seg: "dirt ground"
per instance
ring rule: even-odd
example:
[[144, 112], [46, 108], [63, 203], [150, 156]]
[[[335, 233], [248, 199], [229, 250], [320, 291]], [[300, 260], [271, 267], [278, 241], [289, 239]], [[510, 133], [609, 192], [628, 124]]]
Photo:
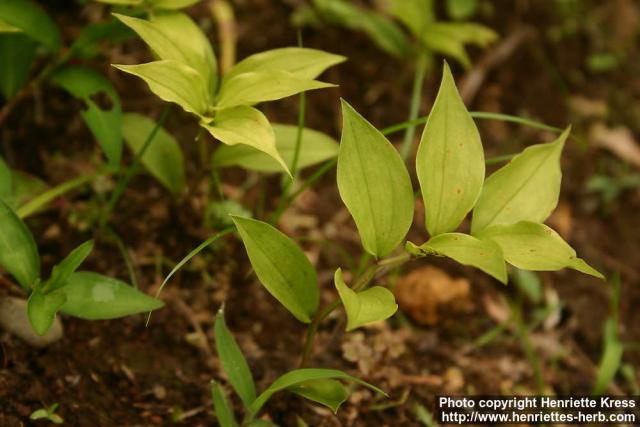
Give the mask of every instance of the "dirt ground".
[[[0, 335], [0, 426], [31, 425], [27, 418], [36, 409], [56, 402], [68, 426], [215, 425], [209, 390], [210, 379], [224, 380], [213, 348], [212, 328], [215, 311], [226, 300], [227, 323], [245, 352], [260, 390], [298, 363], [305, 330], [268, 295], [253, 276], [241, 242], [230, 236], [201, 254], [171, 281], [161, 296], [168, 306], [154, 314], [148, 328], [142, 315], [114, 321], [87, 322], [65, 317], [65, 338], [45, 349], [33, 349], [8, 334]], [[579, 2], [579, 13], [561, 14], [553, 1], [497, 0], [479, 18], [506, 39], [523, 28], [528, 34], [515, 50], [486, 71], [486, 79], [469, 104], [470, 110], [491, 111], [527, 116], [561, 128], [572, 122], [576, 137], [567, 144], [562, 160], [563, 182], [559, 210], [550, 220], [580, 255], [606, 274], [621, 274], [620, 325], [621, 340], [628, 344], [623, 363], [639, 368], [640, 316], [640, 189], [625, 189], [613, 200], [604, 204], [598, 193], [588, 191], [587, 184], [594, 175], [620, 176], [634, 169], [619, 157], [590, 143], [590, 129], [596, 124], [626, 127], [636, 138], [640, 136], [640, 81], [637, 31], [629, 36], [622, 29], [640, 23], [640, 2], [629, 0]], [[357, 387], [337, 415], [284, 393], [276, 394], [263, 411], [265, 417], [283, 426], [294, 426], [298, 414], [311, 426], [417, 426], [416, 403], [433, 412], [435, 394], [493, 394], [536, 393], [535, 371], [514, 331], [508, 331], [480, 346], [477, 340], [508, 315], [505, 298], [520, 299], [515, 286], [505, 287], [482, 273], [441, 259], [414, 260], [383, 279], [395, 285], [426, 266], [435, 266], [455, 278], [467, 280], [471, 289], [438, 307], [436, 319], [422, 325], [406, 313], [381, 324], [343, 335], [343, 314], [337, 310], [318, 335], [312, 366], [345, 370], [388, 391], [389, 400]], [[174, 108], [166, 126], [181, 142], [188, 161], [189, 191], [174, 200], [152, 179], [141, 174], [130, 185], [112, 220], [113, 229], [124, 239], [142, 288], [154, 293], [173, 264], [214, 231], [202, 226], [208, 179], [197, 144], [190, 144], [198, 130], [194, 119]], [[378, 51], [364, 35], [333, 27], [303, 30], [304, 45], [346, 55], [349, 61], [328, 71], [323, 78], [341, 87], [308, 93], [306, 125], [338, 137], [340, 128], [339, 97], [343, 97], [380, 129], [407, 119], [413, 68]], [[602, 327], [609, 313], [611, 285], [571, 270], [540, 274], [547, 301], [560, 301], [560, 308], [529, 334], [540, 363], [547, 394], [590, 394], [602, 350]], [[2, 131], [1, 151], [13, 168], [33, 174], [54, 185], [92, 168], [98, 151], [77, 113], [79, 106], [61, 91], [48, 87], [45, 94], [23, 101]], [[318, 269], [324, 301], [332, 299], [332, 270], [359, 262], [359, 245], [353, 224], [338, 196], [334, 171], [308, 190], [282, 219], [280, 227], [294, 237], [329, 240], [330, 244], [302, 243]], [[91, 237], [98, 198], [114, 183], [107, 179], [60, 199], [44, 212], [27, 220], [42, 253], [45, 271], [77, 244]], [[297, 1], [237, 0], [235, 4], [239, 28], [238, 57], [271, 48], [296, 45], [296, 32], [287, 21]], [[135, 61], [148, 54], [140, 41], [132, 41], [110, 50], [90, 64], [108, 75], [122, 96], [124, 110], [159, 116], [163, 104], [139, 82], [109, 67], [112, 62]], [[550, 133], [499, 122], [482, 121], [479, 127], [489, 156], [516, 152], [530, 144], [551, 140]], [[222, 172], [223, 189], [228, 196], [239, 195], [247, 209], [273, 208], [279, 194], [279, 178], [263, 179], [241, 195], [238, 190], [248, 175], [236, 169]], [[117, 248], [102, 236], [95, 236], [98, 244], [84, 267], [128, 281], [126, 266]], [[107, 11], [95, 5], [84, 8], [48, 4], [70, 41], [81, 24]], [[272, 121], [296, 123], [297, 98], [266, 104], [263, 110]], [[599, 73], [585, 65], [589, 57], [602, 51], [622, 52], [619, 66]], [[609, 392], [632, 394], [640, 378], [633, 370], [631, 377], [617, 376]], [[425, 83], [423, 113], [427, 112], [435, 95], [440, 73], [432, 72]], [[421, 243], [425, 238], [419, 206], [409, 239]], [[470, 50], [475, 64], [484, 64], [495, 48]], [[539, 305], [524, 301], [525, 318], [531, 319]], [[587, 99], [606, 112], [595, 114], [578, 101]], [[454, 64], [454, 74], [463, 80], [479, 68], [466, 72]], [[200, 19], [208, 18], [206, 6], [189, 9]], [[0, 293], [14, 293], [10, 286], [0, 286]], [[215, 44], [216, 34], [212, 27], [208, 32]]]

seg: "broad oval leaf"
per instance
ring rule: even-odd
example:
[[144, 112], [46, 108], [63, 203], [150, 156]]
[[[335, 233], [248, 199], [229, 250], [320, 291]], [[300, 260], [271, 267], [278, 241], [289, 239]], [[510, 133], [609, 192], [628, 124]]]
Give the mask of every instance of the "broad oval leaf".
[[401, 243], [413, 221], [414, 198], [410, 178], [403, 161], [394, 146], [372, 125], [343, 100], [342, 102], [343, 128], [337, 167], [337, 181], [340, 195], [355, 221], [365, 250], [377, 257], [383, 257], [387, 255]]
[[392, 292], [385, 288], [380, 286], [375, 286], [360, 292], [356, 292], [349, 288], [344, 281], [342, 271], [339, 267], [334, 274], [334, 282], [346, 311], [348, 321], [346, 330], [350, 331], [366, 324], [383, 320], [389, 318], [396, 312], [398, 307]]
[[568, 127], [559, 138], [552, 143], [535, 145], [527, 148], [521, 153], [513, 158], [510, 163], [501, 168], [488, 177], [473, 212], [471, 229], [474, 234], [493, 225], [515, 223], [521, 221], [544, 222], [556, 207], [560, 191], [562, 173], [560, 166], [560, 157], [565, 141], [571, 131]]
[[211, 392], [215, 415], [220, 427], [237, 427], [237, 423], [234, 417], [232, 409], [221, 386], [216, 381], [211, 381]]
[[[122, 153], [122, 137], [121, 132], [122, 112], [120, 99], [118, 94], [109, 81], [100, 74], [90, 68], [78, 66], [72, 66], [60, 69], [50, 77], [52, 81], [77, 98], [82, 99], [88, 108], [80, 113], [87, 125], [99, 143], [107, 158], [112, 166], [118, 166], [120, 162]], [[111, 108], [102, 108], [91, 98], [99, 94], [104, 94], [108, 96]]]
[[449, 257], [462, 264], [475, 267], [490, 275], [503, 283], [507, 284], [507, 272], [504, 257], [501, 248], [495, 243], [488, 239], [481, 239], [462, 233], [444, 233], [431, 238], [425, 243], [419, 246], [409, 242], [407, 243], [406, 250], [414, 255], [423, 256], [432, 255]]
[[297, 47], [290, 47], [270, 50], [252, 55], [235, 64], [224, 77], [224, 82], [236, 76], [244, 73], [260, 71], [283, 71], [288, 72], [300, 79], [313, 80], [328, 68], [345, 61], [346, 57], [329, 53], [321, 50]]
[[58, 291], [45, 294], [36, 288], [31, 294], [27, 304], [27, 312], [30, 324], [35, 332], [41, 336], [45, 335], [49, 330], [54, 321], [57, 312], [66, 300], [65, 293]]
[[245, 358], [233, 336], [228, 329], [225, 321], [223, 308], [221, 308], [216, 316], [214, 328], [216, 350], [222, 365], [223, 370], [227, 376], [233, 388], [241, 399], [247, 409], [256, 398], [256, 393], [253, 378]]
[[6, 100], [13, 98], [26, 83], [29, 77], [31, 68], [36, 55], [37, 43], [27, 36], [22, 33], [14, 34], [0, 34], [0, 63], [2, 63], [2, 71], [0, 74], [0, 92]]
[[226, 108], [244, 105], [252, 105], [267, 101], [277, 100], [310, 90], [332, 87], [336, 85], [315, 80], [302, 78], [290, 72], [273, 70], [265, 70], [239, 74], [223, 82], [216, 104], [216, 108]]
[[122, 65], [112, 64], [115, 68], [143, 79], [148, 85], [151, 91], [163, 100], [180, 105], [186, 111], [201, 116], [205, 114], [209, 106], [209, 100], [207, 94], [207, 87], [204, 79], [196, 70], [185, 64], [172, 60], [162, 60], [144, 64], [132, 65]]
[[283, 170], [290, 174], [288, 167], [277, 150], [274, 131], [266, 117], [258, 110], [252, 107], [244, 106], [239, 106], [233, 108], [225, 109], [217, 112], [214, 122], [210, 124], [201, 121], [201, 125], [215, 138], [227, 145], [245, 144], [255, 148], [260, 151], [264, 152], [280, 164]]
[[[148, 146], [141, 160], [146, 169], [163, 185], [171, 192], [175, 194], [181, 191], [185, 185], [184, 157], [180, 147], [172, 135], [160, 127], [155, 134], [153, 140]], [[124, 139], [134, 153], [138, 153], [143, 147], [147, 139], [156, 127], [156, 123], [151, 119], [136, 113], [128, 113], [123, 116], [122, 131]]]
[[473, 207], [480, 194], [485, 172], [484, 155], [479, 133], [458, 92], [449, 67], [445, 61], [442, 81], [438, 94], [424, 130], [416, 157], [416, 171], [420, 184], [425, 207], [425, 221], [428, 232], [433, 236], [455, 230]]
[[206, 83], [207, 102], [209, 104], [217, 88], [217, 63], [210, 44], [207, 38], [199, 27], [184, 13], [173, 12], [158, 14], [150, 21], [128, 16], [115, 14], [115, 16], [132, 29], [143, 39], [161, 60], [171, 60], [185, 64], [197, 71]]
[[252, 404], [250, 410], [252, 414], [256, 414], [268, 400], [275, 393], [308, 381], [327, 379], [339, 379], [354, 382], [386, 396], [386, 393], [380, 389], [357, 378], [338, 370], [326, 369], [306, 368], [308, 369], [299, 369], [291, 371], [281, 376], [272, 383], [266, 390], [262, 392]]
[[260, 281], [269, 292], [273, 296], [299, 320], [305, 323], [311, 322], [311, 317], [316, 313], [319, 302], [319, 290], [315, 270], [303, 252], [292, 240], [272, 226], [264, 222], [252, 219], [232, 216], [244, 244], [253, 268]]
[[71, 274], [75, 272], [93, 250], [94, 242], [90, 240], [80, 245], [71, 252], [58, 264], [53, 267], [51, 276], [43, 288], [47, 292], [51, 292], [64, 286]]
[[59, 289], [66, 295], [66, 301], [59, 311], [75, 317], [90, 320], [112, 319], [134, 314], [152, 311], [161, 308], [164, 304], [160, 301], [141, 292], [119, 280], [96, 273], [80, 271], [70, 275], [65, 286]]
[[30, 0], [2, 0], [0, 3], [0, 19], [6, 23], [21, 30], [25, 34], [45, 47], [52, 52], [58, 50], [61, 44], [61, 38], [59, 30], [56, 24], [42, 8], [36, 3]]
[[[265, 153], [246, 145], [222, 145], [215, 152], [212, 158], [212, 164], [215, 168], [234, 166], [239, 166], [245, 169], [270, 173], [283, 172], [282, 166]], [[301, 169], [323, 162], [337, 156], [339, 147], [338, 142], [324, 133], [304, 127], [302, 134], [297, 167]], [[290, 169], [295, 155], [295, 150], [298, 133], [298, 127], [293, 125], [271, 124], [275, 135], [276, 149]]]
[[36, 281], [40, 275], [40, 260], [37, 247], [32, 235], [27, 227], [9, 207], [0, 199], [0, 265], [15, 278], [18, 283], [25, 289], [29, 289]]
[[288, 391], [301, 396], [307, 399], [321, 404], [327, 407], [336, 413], [341, 405], [345, 402], [349, 395], [344, 385], [339, 381], [332, 379], [317, 379], [303, 382], [287, 388]]
[[571, 268], [596, 277], [604, 279], [603, 275], [591, 267], [583, 260], [577, 257], [575, 250], [560, 237], [554, 230], [543, 224], [526, 221], [522, 221], [517, 223], [508, 225], [496, 225], [483, 230], [477, 235], [483, 239], [490, 239], [494, 241], [501, 247], [506, 261], [520, 269], [539, 271], [553, 271], [565, 268]]

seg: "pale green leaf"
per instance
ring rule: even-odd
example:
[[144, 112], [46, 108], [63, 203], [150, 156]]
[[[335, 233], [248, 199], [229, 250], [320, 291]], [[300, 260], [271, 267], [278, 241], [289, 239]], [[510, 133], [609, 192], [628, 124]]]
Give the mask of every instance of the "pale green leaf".
[[58, 291], [45, 294], [36, 288], [31, 294], [27, 306], [27, 312], [30, 323], [33, 329], [37, 334], [42, 336], [46, 334], [49, 330], [54, 321], [56, 313], [65, 302], [66, 298], [65, 293]]
[[394, 294], [384, 287], [375, 286], [360, 292], [356, 292], [349, 288], [344, 281], [342, 271], [340, 268], [336, 270], [334, 277], [334, 282], [346, 311], [348, 321], [346, 329], [348, 331], [355, 329], [366, 324], [383, 320], [389, 318], [396, 312], [398, 307], [395, 301]]
[[341, 405], [348, 397], [348, 393], [344, 385], [339, 381], [332, 379], [317, 379], [303, 382], [290, 387], [286, 390], [306, 398], [307, 399], [321, 404], [327, 407], [336, 413]]
[[53, 52], [59, 49], [61, 44], [61, 38], [59, 30], [56, 24], [36, 2], [29, 0], [2, 0], [0, 3], [0, 20], [14, 27], [19, 29], [25, 34], [42, 45], [50, 51]]
[[543, 224], [526, 221], [522, 221], [517, 223], [508, 225], [497, 225], [484, 229], [476, 235], [483, 239], [490, 239], [494, 241], [501, 247], [506, 261], [520, 269], [539, 271], [553, 271], [565, 268], [571, 268], [596, 277], [603, 278], [602, 274], [586, 264], [583, 260], [577, 257], [575, 250], [560, 237], [554, 230]]
[[215, 414], [220, 427], [237, 427], [237, 423], [234, 417], [232, 409], [221, 386], [217, 382], [213, 381], [211, 383], [211, 391]]
[[[180, 147], [172, 135], [163, 128], [159, 128], [141, 159], [142, 165], [163, 185], [171, 192], [175, 194], [181, 191], [185, 185], [184, 157]], [[122, 133], [125, 140], [134, 153], [138, 153], [144, 145], [147, 139], [156, 127], [156, 123], [151, 119], [136, 113], [128, 113], [123, 116]]]
[[[282, 166], [266, 154], [247, 145], [222, 145], [215, 152], [212, 158], [212, 164], [215, 168], [234, 166], [239, 166], [246, 169], [262, 172], [283, 172]], [[299, 170], [325, 161], [337, 156], [339, 147], [338, 142], [324, 133], [308, 128], [303, 129], [297, 166]], [[298, 132], [298, 126], [278, 124], [272, 124], [275, 137], [277, 151], [290, 169], [293, 162]]]
[[7, 205], [0, 199], [0, 265], [15, 278], [18, 283], [25, 289], [29, 289], [36, 281], [40, 275], [40, 260], [37, 247], [32, 235], [27, 227]]
[[426, 48], [451, 57], [458, 61], [468, 69], [471, 65], [470, 61], [465, 49], [465, 44], [474, 44], [481, 47], [485, 47], [497, 39], [498, 35], [491, 29], [482, 25], [473, 23], [445, 23], [439, 22], [428, 25], [422, 33], [420, 39]]
[[474, 208], [471, 229], [474, 234], [489, 226], [503, 224], [510, 224], [521, 221], [544, 222], [556, 207], [559, 197], [562, 173], [560, 166], [560, 157], [565, 141], [571, 131], [568, 127], [561, 136], [553, 143], [535, 145], [527, 148], [520, 154], [516, 156], [505, 166], [495, 172], [485, 181], [481, 195]]
[[244, 59], [232, 67], [224, 77], [225, 82], [238, 75], [249, 72], [266, 71], [283, 71], [288, 72], [300, 79], [313, 80], [328, 68], [347, 60], [344, 56], [332, 54], [321, 50], [296, 47], [289, 47], [270, 50], [252, 55]]
[[37, 43], [27, 36], [21, 33], [15, 34], [0, 34], [0, 64], [2, 64], [2, 71], [0, 74], [0, 92], [3, 96], [5, 100], [11, 99], [23, 88], [29, 77], [31, 68], [36, 55]]
[[252, 105], [267, 101], [277, 100], [310, 90], [332, 87], [337, 85], [299, 77], [294, 74], [285, 71], [265, 70], [261, 71], [243, 73], [224, 81], [219, 93], [216, 108], [221, 109], [244, 105]]
[[[107, 158], [112, 166], [118, 166], [120, 162], [122, 153], [122, 137], [121, 132], [122, 112], [120, 99], [118, 94], [109, 81], [100, 74], [90, 68], [79, 66], [69, 66], [56, 71], [51, 77], [52, 81], [77, 98], [81, 99], [86, 104], [87, 109], [82, 111], [81, 115], [89, 128], [99, 143]], [[110, 108], [101, 108], [92, 98], [99, 94], [104, 94], [108, 97], [111, 104]]]
[[441, 86], [422, 135], [416, 159], [416, 170], [421, 189], [425, 207], [425, 221], [427, 230], [433, 236], [455, 230], [475, 204], [480, 194], [485, 172], [484, 155], [479, 133], [458, 92], [450, 70], [445, 61]]
[[399, 19], [402, 23], [406, 25], [416, 37], [420, 37], [424, 31], [435, 19], [433, 0], [390, 0], [388, 3], [389, 12]]
[[185, 14], [178, 12], [155, 14], [151, 21], [128, 16], [115, 14], [115, 16], [132, 29], [143, 39], [161, 60], [169, 60], [178, 62], [190, 67], [199, 73], [207, 88], [204, 94], [209, 105], [217, 87], [217, 63], [208, 39], [199, 27]]
[[224, 371], [227, 376], [230, 383], [246, 407], [248, 408], [255, 399], [256, 395], [254, 381], [247, 363], [237, 343], [227, 327], [225, 321], [223, 308], [221, 308], [216, 316], [214, 328], [215, 330], [215, 340], [216, 350]]
[[316, 272], [304, 253], [292, 240], [272, 226], [264, 222], [252, 219], [239, 217], [233, 217], [235, 223], [246, 249], [253, 268], [260, 281], [269, 292], [273, 296], [299, 320], [305, 323], [311, 322], [311, 317], [316, 313], [319, 302], [319, 290], [317, 281]]
[[58, 291], [65, 293], [67, 299], [60, 311], [72, 316], [90, 320], [111, 319], [139, 313], [147, 312], [161, 308], [164, 304], [160, 301], [141, 292], [119, 280], [96, 273], [90, 272], [75, 272], [69, 276], [65, 286]]
[[395, 148], [381, 133], [346, 102], [342, 100], [343, 128], [337, 167], [337, 180], [340, 196], [354, 219], [364, 247], [367, 251], [377, 257], [384, 257], [397, 247], [404, 238], [413, 220], [414, 199], [410, 178], [403, 161]]
[[407, 251], [415, 255], [422, 256], [432, 255], [449, 257], [462, 264], [475, 267], [490, 275], [503, 283], [507, 283], [507, 272], [504, 257], [501, 248], [495, 243], [488, 239], [481, 239], [462, 233], [444, 233], [431, 238], [431, 239], [422, 245], [418, 246], [410, 242], [407, 243]]
[[194, 5], [202, 0], [153, 0], [153, 7], [158, 9], [175, 10], [182, 9]]
[[172, 60], [163, 60], [144, 64], [134, 65], [112, 65], [117, 69], [141, 78], [149, 85], [150, 90], [164, 101], [176, 103], [186, 111], [200, 116], [205, 115], [209, 106], [205, 80], [197, 71], [188, 65]]
[[94, 244], [92, 240], [89, 240], [80, 245], [70, 253], [58, 264], [53, 267], [51, 276], [46, 283], [43, 288], [47, 292], [53, 291], [64, 286], [71, 274], [75, 272], [89, 255], [92, 252]]
[[266, 390], [262, 392], [252, 404], [250, 409], [252, 414], [257, 413], [273, 394], [307, 381], [326, 379], [339, 379], [354, 382], [386, 396], [386, 393], [378, 388], [367, 383], [357, 378], [338, 370], [328, 369], [298, 369], [289, 372], [281, 376], [272, 383]]
[[201, 125], [215, 138], [227, 145], [245, 144], [265, 153], [279, 163], [284, 171], [289, 172], [288, 168], [278, 151], [276, 147], [275, 134], [267, 118], [258, 110], [252, 107], [244, 106], [240, 106], [222, 110], [217, 112], [213, 123], [209, 124], [201, 122]]
[[478, 0], [447, 0], [445, 4], [447, 13], [452, 19], [457, 20], [462, 20], [467, 19], [473, 16], [476, 12], [478, 8], [479, 4]]
[[142, 5], [145, 1], [146, 0], [96, 0], [97, 2], [102, 3], [114, 5], [127, 6], [138, 6]]

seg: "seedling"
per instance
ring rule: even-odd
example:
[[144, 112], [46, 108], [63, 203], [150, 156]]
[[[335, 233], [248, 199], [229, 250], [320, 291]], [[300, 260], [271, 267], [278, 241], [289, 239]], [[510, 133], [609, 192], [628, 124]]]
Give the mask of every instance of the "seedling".
[[42, 408], [35, 411], [30, 415], [29, 419], [34, 420], [42, 420], [40, 419], [46, 420], [54, 424], [63, 424], [64, 420], [61, 416], [55, 413], [59, 405], [58, 403], [55, 403], [46, 408]]

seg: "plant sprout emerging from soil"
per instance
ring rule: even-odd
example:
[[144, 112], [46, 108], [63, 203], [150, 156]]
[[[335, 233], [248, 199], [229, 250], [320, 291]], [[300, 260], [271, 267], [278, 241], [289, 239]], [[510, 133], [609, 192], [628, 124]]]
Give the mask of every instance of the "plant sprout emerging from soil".
[[[390, 317], [398, 310], [393, 294], [383, 286], [369, 284], [381, 270], [408, 261], [411, 257], [442, 256], [479, 269], [503, 283], [507, 283], [507, 263], [523, 270], [545, 271], [571, 268], [599, 278], [605, 278], [589, 265], [553, 230], [543, 223], [557, 206], [561, 182], [560, 155], [571, 128], [566, 129], [554, 142], [530, 146], [486, 179], [484, 153], [479, 133], [458, 92], [451, 72], [445, 62], [440, 88], [422, 136], [416, 159], [416, 169], [425, 208], [425, 229], [431, 237], [422, 245], [406, 241], [404, 253], [398, 251], [414, 219], [414, 193], [408, 171], [398, 151], [380, 132], [346, 102], [342, 102], [343, 127], [337, 169], [337, 182], [340, 195], [355, 221], [364, 250], [376, 259], [350, 286], [346, 283], [341, 268], [336, 269], [334, 282], [339, 298], [320, 309], [320, 293], [315, 270], [300, 248], [289, 238], [269, 224], [258, 220], [234, 216], [234, 221], [256, 275], [266, 290], [298, 320], [309, 325], [300, 369], [284, 375], [257, 398], [247, 364], [225, 326], [222, 310], [216, 321], [216, 343], [219, 356], [230, 383], [243, 402], [250, 422], [272, 391], [288, 390], [336, 410], [346, 398], [346, 389], [335, 379], [347, 379], [334, 371], [303, 369], [311, 360], [315, 335], [320, 323], [341, 304], [347, 315], [346, 331]], [[220, 386], [213, 384], [213, 397], [219, 421], [224, 427], [236, 425]], [[456, 231], [470, 211], [472, 215], [470, 234]]]

